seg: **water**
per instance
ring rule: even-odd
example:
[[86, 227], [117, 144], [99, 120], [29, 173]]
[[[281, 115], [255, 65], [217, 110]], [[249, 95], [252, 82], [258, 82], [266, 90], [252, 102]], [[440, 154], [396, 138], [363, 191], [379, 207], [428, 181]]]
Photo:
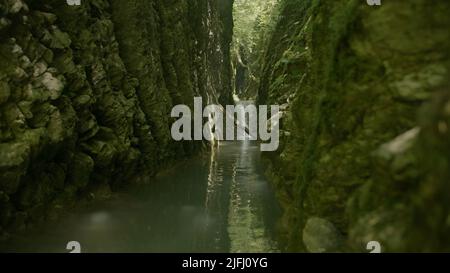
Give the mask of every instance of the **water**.
[[57, 222], [33, 230], [29, 230], [23, 235], [16, 236], [9, 242], [0, 247], [1, 251], [18, 252], [69, 252], [66, 248], [68, 241], [78, 241], [81, 245], [81, 252], [278, 252], [275, 227], [279, 214], [279, 209], [269, 184], [264, 177], [260, 157], [259, 144], [247, 141], [242, 142], [222, 142], [210, 155], [193, 159], [174, 167], [171, 171], [152, 179], [151, 185], [132, 187], [108, 202], [98, 202], [87, 208], [74, 212]]

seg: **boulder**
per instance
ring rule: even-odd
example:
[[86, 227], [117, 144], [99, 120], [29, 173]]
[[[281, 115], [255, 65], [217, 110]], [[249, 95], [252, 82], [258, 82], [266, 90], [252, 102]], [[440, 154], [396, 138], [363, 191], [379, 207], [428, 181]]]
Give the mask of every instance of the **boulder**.
[[344, 240], [342, 235], [331, 222], [325, 219], [320, 218], [316, 217], [312, 217], [308, 219], [308, 220], [303, 230], [303, 241], [308, 251], [313, 253], [338, 252], [342, 248]]

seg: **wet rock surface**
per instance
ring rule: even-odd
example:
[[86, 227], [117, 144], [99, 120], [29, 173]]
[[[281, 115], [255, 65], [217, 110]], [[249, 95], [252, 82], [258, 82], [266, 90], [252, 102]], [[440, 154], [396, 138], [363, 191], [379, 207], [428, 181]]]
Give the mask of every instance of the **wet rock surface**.
[[213, 101], [228, 101], [230, 94], [229, 52], [231, 7], [208, 0], [191, 1], [135, 0], [83, 0], [81, 6], [68, 6], [65, 1], [53, 0], [38, 1], [0, 0], [0, 233], [22, 229], [37, 222], [50, 218], [82, 196], [89, 195], [90, 189], [100, 186], [114, 189], [141, 171], [152, 175], [178, 158], [193, 154], [201, 148], [201, 144], [173, 142], [170, 136], [170, 109], [177, 104], [192, 104], [193, 96], [202, 96]]

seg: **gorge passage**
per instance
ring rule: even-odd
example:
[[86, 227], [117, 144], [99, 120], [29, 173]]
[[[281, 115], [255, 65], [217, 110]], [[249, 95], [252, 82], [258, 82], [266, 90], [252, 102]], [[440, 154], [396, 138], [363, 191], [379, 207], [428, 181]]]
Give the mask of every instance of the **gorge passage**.
[[[366, 252], [367, 242], [377, 241], [384, 251], [450, 251], [450, 161], [449, 26], [450, 2], [441, 0], [382, 1], [381, 6], [369, 6], [366, 1], [267, 0], [82, 0], [78, 7], [59, 0], [0, 0], [0, 251], [44, 251], [67, 252], [65, 245], [70, 241], [79, 241], [84, 251], [195, 252], [210, 251], [293, 252]], [[225, 142], [213, 145], [200, 141], [175, 141], [171, 135], [171, 111], [175, 105], [185, 105], [194, 110], [194, 97], [202, 97], [204, 104], [233, 105], [235, 101], [255, 101], [256, 105], [279, 105], [282, 112], [278, 150], [261, 154], [258, 142]]]

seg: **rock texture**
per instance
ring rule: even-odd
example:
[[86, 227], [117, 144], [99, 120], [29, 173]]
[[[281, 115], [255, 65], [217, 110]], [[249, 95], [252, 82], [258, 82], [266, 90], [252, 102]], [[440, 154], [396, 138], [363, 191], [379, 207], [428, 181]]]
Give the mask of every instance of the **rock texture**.
[[281, 104], [286, 109], [282, 126], [282, 145], [277, 153], [268, 155], [271, 162], [269, 173], [272, 177], [285, 213], [282, 222], [284, 243], [289, 251], [306, 251], [308, 246], [304, 234], [309, 234], [308, 219], [319, 217], [332, 223], [346, 239], [346, 251], [365, 251], [368, 241], [379, 241], [384, 251], [450, 251], [450, 203], [448, 199], [450, 192], [450, 150], [449, 89], [450, 57], [449, 21], [450, 5], [449, 1], [433, 1], [432, 5], [426, 0], [398, 1], [383, 1], [380, 7], [366, 5], [365, 1], [325, 1], [285, 0], [280, 3], [280, 15], [265, 55], [258, 97], [261, 104]]
[[341, 250], [343, 242], [343, 237], [333, 224], [327, 220], [315, 217], [311, 217], [307, 221], [303, 230], [303, 241], [307, 250], [312, 253], [316, 253], [337, 252]]
[[0, 233], [24, 228], [28, 225], [53, 217], [69, 203], [94, 187], [115, 188], [138, 172], [154, 173], [177, 158], [194, 153], [202, 144], [174, 143], [170, 136], [170, 113], [172, 106], [180, 103], [192, 105], [194, 96], [202, 96], [210, 102], [226, 102], [230, 95], [230, 73], [229, 48], [232, 34], [231, 15], [232, 1], [198, 0], [81, 0], [81, 6], [70, 6], [62, 0], [29, 1], [19, 0], [0, 0]]

